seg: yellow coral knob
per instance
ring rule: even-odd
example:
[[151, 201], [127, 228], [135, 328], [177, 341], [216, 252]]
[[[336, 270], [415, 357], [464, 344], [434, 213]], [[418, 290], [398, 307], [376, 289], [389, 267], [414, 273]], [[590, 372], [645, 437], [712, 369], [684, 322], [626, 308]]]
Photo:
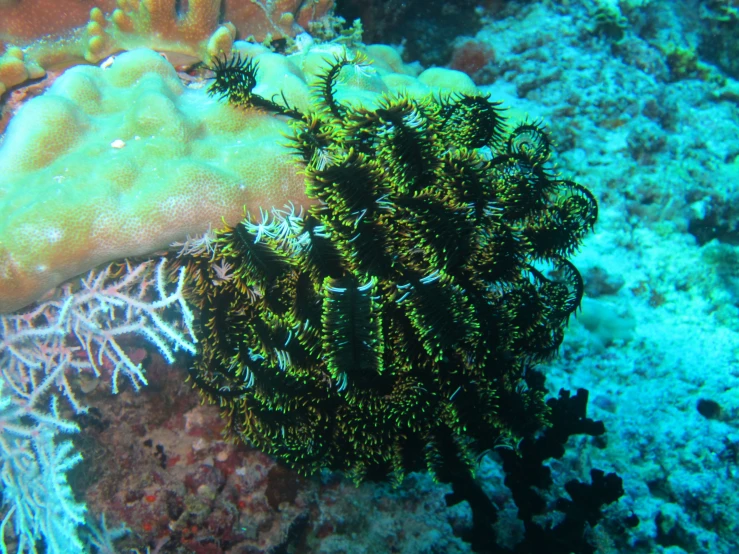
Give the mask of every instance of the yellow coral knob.
[[90, 11], [90, 21], [98, 24], [103, 27], [107, 24], [105, 17], [102, 11], [97, 6]]
[[115, 25], [118, 29], [124, 32], [132, 32], [134, 28], [132, 19], [123, 11], [121, 9], [117, 9], [113, 11], [111, 16], [111, 20]]

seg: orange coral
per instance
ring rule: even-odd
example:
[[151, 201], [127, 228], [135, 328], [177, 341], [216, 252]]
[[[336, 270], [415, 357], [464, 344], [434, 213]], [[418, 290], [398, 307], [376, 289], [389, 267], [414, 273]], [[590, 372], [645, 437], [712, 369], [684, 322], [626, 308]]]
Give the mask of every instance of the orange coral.
[[478, 77], [478, 73], [482, 71], [489, 64], [495, 61], [495, 52], [492, 47], [485, 42], [470, 38], [466, 38], [455, 45], [449, 65], [450, 68], [464, 72], [474, 78]]
[[[296, 0], [266, 1], [268, 0], [221, 4], [220, 0], [190, 0], [187, 10], [181, 14], [177, 13], [175, 0], [119, 0], [119, 6], [107, 19], [101, 10], [92, 10], [87, 30], [89, 36], [87, 58], [92, 61], [97, 60], [123, 48], [128, 49], [133, 46], [145, 46], [207, 59], [222, 52], [229, 52], [232, 44], [237, 35], [244, 37], [250, 36], [260, 42], [272, 38], [292, 37], [305, 30], [310, 22], [328, 15], [334, 0], [314, 0], [306, 3]], [[224, 10], [223, 20], [227, 22], [221, 25], [220, 13], [223, 6]]]
[[[232, 22], [241, 37], [253, 36], [258, 42], [270, 35], [274, 37], [292, 36], [307, 28], [310, 23], [328, 15], [334, 4], [333, 0], [270, 0], [230, 2], [223, 5], [221, 0], [190, 0], [187, 11], [183, 14], [177, 14], [175, 0], [112, 0], [0, 0], [0, 40], [11, 42], [27, 42], [49, 35], [61, 35], [82, 27], [90, 21], [90, 11], [95, 7], [108, 16], [118, 6], [116, 20], [122, 29], [130, 32], [138, 25], [144, 26], [147, 20], [153, 30], [172, 40], [183, 35], [193, 40], [201, 40], [212, 34], [222, 22]], [[219, 17], [223, 8], [223, 19]]]
[[83, 26], [88, 21], [91, 8], [98, 7], [108, 14], [116, 5], [115, 0], [75, 1], [55, 0], [0, 0], [0, 40], [11, 42], [27, 42], [48, 35], [61, 35], [75, 28]]
[[[236, 37], [253, 37], [256, 41], [294, 36], [308, 29], [309, 25], [329, 16], [333, 7], [333, 0], [256, 0], [224, 3], [220, 0], [189, 0], [186, 9], [178, 11], [176, 0], [34, 0], [0, 0], [0, 65], [12, 65], [5, 73], [12, 72], [12, 78], [6, 79], [0, 74], [0, 93], [28, 78], [38, 77], [40, 68], [64, 67], [85, 61], [95, 63], [116, 52], [142, 47], [183, 55], [191, 59], [207, 60], [213, 56], [229, 52]], [[23, 47], [25, 67], [18, 67], [18, 61], [3, 54], [10, 44]]]
[[264, 0], [260, 2], [236, 2], [226, 3], [224, 19], [234, 24], [240, 37], [246, 37], [251, 35], [258, 41], [263, 41], [269, 34], [274, 38], [293, 36], [309, 28], [310, 23], [320, 21], [328, 15], [333, 7], [333, 0], [284, 0], [268, 1]]

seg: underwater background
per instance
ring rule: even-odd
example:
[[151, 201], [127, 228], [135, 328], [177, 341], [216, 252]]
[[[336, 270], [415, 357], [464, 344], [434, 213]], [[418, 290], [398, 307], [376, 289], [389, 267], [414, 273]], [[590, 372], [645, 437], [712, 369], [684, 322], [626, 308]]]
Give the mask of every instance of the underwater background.
[[[558, 356], [538, 365], [552, 397], [562, 389], [589, 391], [588, 417], [605, 423], [605, 435], [569, 437], [563, 458], [548, 461], [554, 480], [552, 498], [566, 496], [565, 484], [572, 479], [588, 481], [594, 467], [622, 478], [624, 496], [603, 508], [603, 518], [587, 531], [587, 540], [597, 552], [674, 553], [739, 553], [739, 245], [739, 36], [739, 3], [730, 0], [386, 1], [338, 0], [331, 2], [244, 2], [266, 17], [265, 29], [255, 26], [248, 34], [260, 42], [284, 31], [282, 50], [307, 39], [302, 32], [287, 33], [285, 21], [313, 34], [315, 42], [347, 39], [392, 45], [411, 68], [444, 67], [466, 73], [489, 99], [543, 126], [551, 135], [557, 172], [589, 188], [599, 202], [598, 221], [571, 260], [583, 276], [585, 294], [579, 311], [569, 321]], [[472, 511], [465, 502], [448, 507], [444, 497], [452, 490], [424, 473], [411, 473], [397, 488], [388, 483], [355, 483], [333, 472], [306, 478], [248, 445], [224, 442], [218, 406], [205, 404], [187, 379], [191, 358], [179, 353], [169, 362], [151, 342], [134, 336], [118, 340], [134, 363], [142, 362], [147, 384], [139, 389], [124, 379], [113, 396], [105, 379], [75, 377], [72, 386], [88, 410], [77, 416], [67, 405], [50, 410], [57, 419], [74, 421], [80, 432], [62, 427], [83, 459], [73, 464], [67, 451], [58, 465], [70, 486], [69, 509], [91, 529], [81, 534], [83, 547], [58, 545], [58, 552], [191, 552], [450, 553], [474, 551], [464, 537], [472, 525]], [[94, 6], [110, 14], [114, 3], [69, 2], [69, 22], [45, 2], [0, 0], [0, 74], [3, 130], [23, 103], [45, 91], [66, 65], [107, 60], [109, 54], [142, 46], [164, 51], [162, 29], [140, 34], [129, 44], [87, 42], [88, 53], [79, 53], [72, 29], [84, 27]], [[497, 541], [511, 549], [524, 535], [498, 454], [493, 451], [477, 459], [476, 479], [498, 510]], [[7, 423], [13, 416], [7, 383], [0, 410], [3, 414], [3, 512], [11, 522], [15, 477], [7, 463], [15, 440], [31, 440]], [[184, 83], [203, 83], [203, 74], [169, 54]], [[221, 21], [253, 18], [232, 1], [222, 7]], [[14, 369], [12, 342], [5, 340], [0, 351], [4, 377]], [[16, 44], [22, 47], [23, 69], [7, 61]], [[18, 546], [9, 522], [3, 531], [10, 552]], [[0, 213], [26, 208], [0, 199]], [[45, 533], [38, 551], [56, 551]], [[2, 331], [9, 338], [12, 310], [7, 310]], [[34, 27], [23, 13], [50, 20]], [[0, 136], [0, 168], [9, 147]], [[48, 50], [64, 52], [52, 64]], [[198, 58], [197, 47], [180, 54]], [[29, 471], [27, 479], [45, 480]]]

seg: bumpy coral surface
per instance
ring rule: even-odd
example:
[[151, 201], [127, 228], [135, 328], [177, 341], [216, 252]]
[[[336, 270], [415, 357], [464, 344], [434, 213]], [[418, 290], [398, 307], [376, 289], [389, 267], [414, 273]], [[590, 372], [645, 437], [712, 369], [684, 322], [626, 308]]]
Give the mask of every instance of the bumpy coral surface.
[[339, 57], [323, 71], [315, 86], [316, 105], [306, 114], [282, 100], [271, 100], [257, 95], [256, 65], [248, 58], [219, 63], [212, 89], [237, 105], [262, 106], [296, 119], [291, 142], [305, 174], [307, 196], [319, 202], [308, 210], [275, 212], [260, 222], [250, 218], [222, 230], [210, 246], [186, 260], [193, 302], [200, 308], [200, 352], [191, 376], [207, 397], [220, 403], [234, 435], [308, 474], [326, 468], [348, 471], [356, 478], [393, 476], [399, 480], [409, 471], [429, 469], [443, 482], [457, 482], [470, 470], [474, 454], [538, 428], [546, 417], [540, 389], [529, 382], [533, 364], [552, 355], [562, 340], [564, 326], [580, 302], [584, 284], [568, 258], [597, 218], [597, 203], [586, 188], [556, 176], [549, 165], [550, 145], [546, 131], [533, 122], [507, 126], [500, 107], [481, 95], [385, 95], [369, 109], [339, 102], [335, 81], [346, 68], [358, 74], [368, 70], [362, 59]]
[[[77, 66], [67, 71], [45, 94], [28, 102], [11, 121], [0, 147], [0, 312], [20, 308], [59, 283], [106, 261], [154, 252], [180, 239], [205, 232], [209, 225], [234, 224], [243, 217], [245, 205], [250, 210], [278, 208], [289, 202], [306, 204], [304, 185], [283, 138], [291, 130], [284, 119], [259, 108], [238, 108], [208, 98], [202, 88], [184, 86], [171, 65], [159, 55], [146, 49], [119, 55], [110, 67]], [[282, 97], [301, 110], [308, 106], [310, 93], [307, 83], [325, 66], [325, 58], [344, 47], [327, 46], [285, 58], [260, 46], [241, 43], [237, 46], [260, 63], [258, 91], [267, 98]], [[418, 96], [429, 93], [438, 77], [438, 69], [414, 78], [389, 47], [370, 47], [369, 54], [377, 60], [373, 70], [361, 74], [347, 71], [337, 94], [348, 101], [367, 104], [383, 92], [403, 88]], [[445, 72], [453, 90], [474, 90], [474, 85], [460, 73]]]

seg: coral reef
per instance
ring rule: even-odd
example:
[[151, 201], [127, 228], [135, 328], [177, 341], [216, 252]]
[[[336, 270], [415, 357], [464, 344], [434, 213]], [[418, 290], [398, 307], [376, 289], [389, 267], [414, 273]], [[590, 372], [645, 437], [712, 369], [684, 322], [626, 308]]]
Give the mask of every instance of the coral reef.
[[485, 42], [476, 40], [469, 37], [464, 37], [455, 41], [449, 63], [450, 68], [456, 70], [461, 71], [467, 74], [474, 80], [476, 84], [487, 84], [491, 80], [486, 70], [490, 64], [495, 63], [495, 52], [493, 48]]
[[[245, 114], [213, 103], [197, 105], [199, 92], [184, 88], [170, 63], [152, 51], [142, 50], [119, 56], [111, 67], [76, 66], [59, 78], [47, 93], [28, 102], [11, 121], [0, 149], [0, 188], [3, 192], [0, 229], [1, 312], [20, 308], [57, 284], [106, 261], [153, 252], [190, 233], [202, 233], [210, 223], [241, 216], [244, 204], [281, 203], [287, 199], [300, 202], [302, 185], [290, 168], [288, 153], [277, 144], [288, 127], [271, 117], [255, 113]], [[233, 151], [243, 151], [239, 161], [229, 161]], [[270, 192], [271, 183], [282, 183], [280, 191]]]
[[597, 7], [593, 14], [594, 25], [593, 30], [594, 34], [602, 36], [615, 42], [618, 42], [622, 40], [628, 27], [628, 21], [622, 14], [617, 5], [610, 4], [606, 4]]
[[[198, 393], [185, 382], [189, 358], [171, 367], [151, 348], [144, 359], [149, 383], [139, 394], [126, 389], [112, 398], [101, 386], [89, 392], [85, 400], [91, 404], [90, 414], [78, 420], [81, 430], [75, 443], [84, 459], [68, 478], [75, 491], [84, 491], [89, 513], [105, 513], [109, 522], [124, 522], [132, 532], [118, 544], [115, 553], [160, 548], [160, 552], [268, 552], [296, 550], [306, 552], [411, 552], [436, 549], [453, 554], [470, 553], [468, 545], [454, 535], [451, 521], [462, 527], [469, 521], [463, 506], [449, 510], [443, 496], [450, 488], [436, 485], [427, 475], [413, 474], [399, 487], [368, 483], [358, 487], [337, 475], [305, 480], [272, 458], [245, 444], [231, 444], [223, 438], [224, 423], [216, 406], [202, 405]], [[108, 461], [113, 459], [118, 462], [114, 471]]]
[[82, 2], [70, 0], [5, 0], [0, 3], [0, 39], [4, 42], [16, 42], [25, 44], [42, 37], [58, 37], [84, 25], [88, 22], [91, 8], [96, 7], [107, 14], [113, 11], [116, 7], [116, 0], [96, 0], [92, 2]]
[[719, 67], [734, 79], [739, 79], [739, 40], [737, 36], [736, 29], [739, 22], [739, 3], [733, 0], [712, 0], [701, 4], [700, 8], [702, 18], [705, 24], [701, 30], [701, 40], [698, 50], [702, 57]]
[[43, 68], [34, 61], [27, 58], [23, 51], [17, 47], [12, 47], [5, 50], [0, 50], [0, 96], [8, 89], [24, 82], [29, 79], [36, 79], [44, 76], [45, 72]]
[[[676, 2], [665, 0], [596, 0], [581, 2], [496, 2], [503, 7], [475, 38], [456, 38], [458, 69], [475, 68], [485, 46], [494, 50], [495, 59], [473, 75], [492, 84], [480, 90], [547, 121], [563, 172], [587, 181], [600, 203], [598, 232], [588, 237], [573, 261], [584, 276], [586, 296], [579, 318], [571, 318], [559, 357], [540, 364], [549, 393], [585, 385], [590, 391], [590, 416], [607, 424], [608, 435], [570, 436], [564, 456], [513, 471], [524, 483], [513, 483], [519, 497], [535, 493], [551, 507], [565, 509], [548, 520], [553, 524], [597, 516], [599, 510], [581, 500], [595, 496], [610, 479], [594, 474], [590, 490], [567, 484], [573, 479], [590, 483], [592, 465], [623, 476], [624, 497], [604, 510], [605, 520], [580, 534], [601, 552], [728, 554], [737, 551], [739, 448], [739, 380], [736, 369], [739, 334], [736, 192], [739, 144], [736, 131], [739, 109], [734, 55], [735, 25], [728, 19], [736, 1]], [[397, 489], [367, 482], [357, 488], [335, 475], [303, 480], [243, 444], [229, 445], [222, 440], [217, 406], [198, 406], [199, 397], [184, 381], [191, 360], [182, 358], [173, 366], [165, 364], [155, 348], [122, 338], [118, 342], [135, 364], [141, 363], [148, 384], [137, 395], [126, 378], [113, 398], [100, 379], [79, 378], [72, 367], [66, 372], [79, 402], [91, 406], [87, 415], [72, 418], [70, 406], [61, 401], [62, 417], [75, 422], [82, 431], [70, 436], [84, 459], [67, 474], [77, 503], [83, 490], [89, 514], [107, 513], [109, 523], [127, 522], [132, 532], [117, 550], [222, 552], [226, 550], [345, 552], [470, 552], [461, 539], [475, 523], [467, 501], [446, 509], [444, 495], [453, 492], [452, 485], [436, 485], [424, 474], [411, 474]], [[509, 451], [502, 446], [480, 460], [476, 481], [498, 508], [496, 531], [512, 548], [526, 533], [501, 464]], [[618, 6], [617, 28], [598, 27], [596, 7]], [[552, 484], [548, 491], [530, 486], [543, 468], [550, 467]], [[543, 515], [524, 511], [525, 525], [546, 525]], [[49, 82], [12, 90], [12, 95], [33, 95]], [[101, 531], [102, 538], [87, 541], [112, 551], [109, 531]], [[8, 550], [14, 550], [12, 515], [5, 527]], [[636, 528], [621, 524], [629, 509], [639, 516]], [[280, 104], [279, 88], [271, 88], [261, 98]], [[4, 418], [24, 426], [34, 423], [3, 411]], [[265, 83], [268, 64], [259, 62], [258, 86]], [[581, 512], [565, 500], [568, 490], [580, 500]], [[341, 80], [366, 78], [344, 67]], [[12, 61], [7, 72], [20, 75], [19, 64]], [[195, 248], [196, 240], [182, 246], [183, 254]], [[234, 272], [219, 264], [223, 280]], [[552, 543], [530, 552], [551, 552]], [[64, 443], [64, 435], [56, 434], [56, 447]], [[110, 365], [101, 368], [107, 380]]]
[[[109, 67], [77, 66], [66, 71], [44, 95], [28, 101], [11, 121], [0, 146], [0, 313], [20, 308], [63, 281], [113, 259], [153, 253], [190, 234], [195, 237], [223, 220], [234, 225], [243, 215], [244, 205], [255, 212], [290, 202], [306, 204], [304, 186], [282, 137], [290, 130], [286, 122], [258, 108], [242, 109], [209, 100], [196, 82], [185, 87], [170, 63], [150, 50], [139, 50], [118, 56]], [[377, 62], [368, 74], [346, 75], [337, 93], [348, 102], [370, 103], [383, 91], [405, 89], [418, 96], [440, 87], [450, 91], [474, 91], [471, 81], [458, 72], [433, 70], [414, 78], [391, 48], [378, 46], [366, 50]], [[323, 59], [344, 48], [338, 45], [317, 46], [285, 58], [260, 45], [237, 43], [237, 48], [260, 62], [260, 94], [283, 97], [292, 105], [304, 110], [310, 102], [307, 81], [312, 80]]]
[[83, 544], [78, 535], [78, 527], [84, 523], [85, 506], [77, 501], [67, 480], [67, 472], [81, 461], [81, 456], [74, 449], [71, 441], [58, 439], [60, 432], [73, 433], [78, 431], [78, 427], [60, 416], [56, 396], [52, 400], [48, 412], [27, 411], [17, 405], [9, 383], [0, 379], [0, 417], [3, 423], [3, 429], [0, 441], [0, 458], [2, 462], [2, 505], [3, 519], [0, 528], [0, 548], [7, 553], [6, 526], [15, 533], [17, 552], [36, 552], [36, 541], [43, 537], [49, 553], [62, 554], [64, 548], [83, 549]]

